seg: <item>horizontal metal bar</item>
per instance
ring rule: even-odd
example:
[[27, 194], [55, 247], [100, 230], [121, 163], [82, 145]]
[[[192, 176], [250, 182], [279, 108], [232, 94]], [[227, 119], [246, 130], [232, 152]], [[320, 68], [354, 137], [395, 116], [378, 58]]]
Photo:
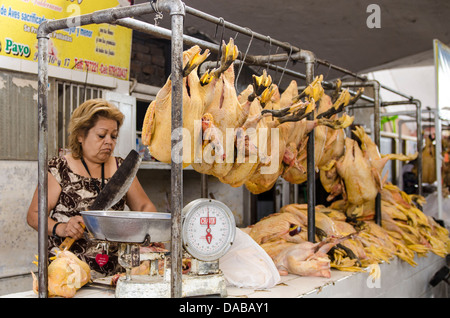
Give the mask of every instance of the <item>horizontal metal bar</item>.
[[[288, 51], [289, 53], [292, 49], [293, 54], [294, 53], [302, 51], [302, 49], [294, 46], [287, 42], [283, 42], [272, 38], [268, 36], [252, 31], [251, 29], [242, 27], [224, 20], [223, 18], [218, 18], [188, 6], [186, 6], [185, 9], [186, 13], [216, 24], [221, 25], [229, 29], [251, 37], [282, 48]], [[367, 78], [361, 76], [351, 71], [333, 64], [327, 61], [320, 59], [316, 57], [315, 62], [326, 66], [359, 79], [360, 80], [366, 80]], [[289, 57], [286, 53], [286, 57], [285, 60]]]
[[380, 83], [380, 87], [389, 91], [396, 94], [406, 98], [410, 100], [414, 99], [414, 97], [404, 94], [398, 91], [381, 84]]
[[78, 16], [73, 16], [68, 18], [53, 20], [48, 20], [42, 23], [39, 27], [37, 35], [38, 37], [45, 36], [54, 31], [78, 26], [91, 24], [110, 23], [122, 18], [133, 16], [138, 16], [156, 12], [155, 11], [150, 3], [146, 3], [130, 6], [113, 8], [95, 11], [95, 12]]
[[[246, 54], [245, 59], [245, 63], [253, 65], [263, 66], [275, 71], [279, 70], [284, 72], [284, 74], [296, 77], [304, 80], [306, 79], [306, 75], [281, 66], [270, 63], [273, 62], [285, 61], [289, 58], [296, 60], [302, 59], [300, 54], [302, 50], [295, 48], [299, 50], [289, 57], [287, 54], [276, 54], [268, 56], [262, 55], [256, 56]], [[139, 31], [161, 37], [167, 39], [171, 39], [171, 31], [167, 29], [153, 25], [131, 18], [124, 18], [116, 21], [116, 24], [123, 26], [132, 28]], [[216, 44], [186, 35], [183, 35], [183, 40], [185, 44], [192, 45], [198, 45], [204, 49], [208, 49], [212, 52], [216, 53], [220, 53], [220, 45]], [[221, 20], [212, 16], [194, 9], [190, 8], [199, 18], [205, 18], [214, 23], [221, 24]], [[252, 31], [246, 28], [243, 28], [228, 22], [224, 21], [225, 25], [229, 28], [247, 35], [252, 35]], [[325, 88], [334, 89], [336, 85], [332, 82], [323, 81], [322, 84]], [[365, 101], [374, 102], [374, 99], [365, 95], [361, 95], [360, 99]], [[364, 83], [358, 84], [345, 83], [346, 86], [360, 87], [365, 86]], [[254, 36], [263, 40], [267, 40], [267, 37], [253, 33]], [[244, 56], [241, 51], [238, 58], [244, 60]], [[354, 95], [358, 94], [354, 91], [349, 90], [350, 94]], [[237, 60], [235, 62], [238, 66], [241, 61]], [[186, 12], [190, 13], [188, 7], [186, 7]], [[286, 44], [283, 42], [279, 42], [279, 44]], [[204, 67], [208, 67], [204, 62]], [[273, 40], [274, 45], [277, 41]]]
[[416, 111], [414, 110], [410, 111], [406, 111], [390, 112], [382, 113], [379, 115], [384, 116], [390, 116], [401, 115], [414, 116], [415, 118], [416, 114]]
[[392, 106], [409, 105], [414, 105], [414, 99], [410, 99], [412, 100], [398, 101], [389, 101], [383, 102], [382, 101], [381, 106]]
[[[382, 102], [381, 101], [380, 106], [384, 107], [389, 106], [394, 106], [407, 105], [411, 104], [412, 105], [415, 103], [412, 103], [408, 101], [409, 102], [397, 102], [399, 103], [391, 102]], [[358, 104], [360, 105], [355, 105], [348, 107], [351, 108], [366, 108], [373, 107], [373, 104]]]
[[[131, 18], [123, 18], [114, 22], [117, 24], [126, 27], [148, 34], [156, 36], [162, 38], [171, 40], [172, 34], [171, 30], [157, 26], [138, 20]], [[186, 35], [183, 35], [183, 42], [188, 45], [197, 45], [205, 49], [208, 49], [212, 52], [218, 53], [220, 49], [220, 45], [216, 44]]]

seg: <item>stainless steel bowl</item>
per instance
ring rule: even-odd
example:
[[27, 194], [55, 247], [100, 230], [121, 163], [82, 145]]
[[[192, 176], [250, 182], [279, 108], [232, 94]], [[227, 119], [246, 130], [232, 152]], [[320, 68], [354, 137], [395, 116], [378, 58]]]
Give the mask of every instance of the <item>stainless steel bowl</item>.
[[117, 211], [85, 211], [80, 213], [88, 230], [96, 239], [115, 242], [132, 243], [143, 243], [148, 235], [151, 242], [163, 242], [170, 241], [171, 237], [171, 213], [153, 212]]

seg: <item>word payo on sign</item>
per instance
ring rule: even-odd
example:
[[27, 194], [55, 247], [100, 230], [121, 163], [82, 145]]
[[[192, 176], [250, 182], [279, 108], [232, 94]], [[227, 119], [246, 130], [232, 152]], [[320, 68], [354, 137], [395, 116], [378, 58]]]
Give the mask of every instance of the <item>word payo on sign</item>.
[[14, 42], [13, 40], [9, 38], [5, 38], [5, 53], [27, 57], [29, 57], [31, 53], [30, 47], [27, 45], [19, 43]]

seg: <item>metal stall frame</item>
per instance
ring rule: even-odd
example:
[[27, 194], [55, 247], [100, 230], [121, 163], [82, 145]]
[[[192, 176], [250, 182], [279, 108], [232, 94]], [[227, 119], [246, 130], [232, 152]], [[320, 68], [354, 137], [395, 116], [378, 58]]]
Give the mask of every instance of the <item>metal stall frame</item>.
[[441, 119], [439, 114], [439, 110], [436, 108], [432, 109], [428, 108], [423, 110], [422, 109], [422, 114], [426, 113], [430, 113], [434, 114], [435, 136], [435, 144], [436, 176], [437, 184], [438, 214], [438, 218], [442, 220], [442, 197], [443, 199], [442, 190], [442, 174], [441, 170], [442, 166], [442, 126]]
[[[172, 132], [182, 127], [182, 63], [183, 43], [190, 44], [195, 44], [220, 54], [220, 45], [214, 44], [191, 37], [183, 35], [183, 23], [186, 12], [193, 15], [225, 27], [283, 48], [294, 53], [263, 56], [255, 56], [239, 54], [239, 58], [246, 63], [256, 65], [263, 65], [274, 70], [283, 70], [288, 74], [305, 79], [308, 86], [314, 79], [314, 63], [322, 64], [363, 81], [359, 86], [376, 86], [379, 92], [380, 83], [369, 81], [364, 77], [323, 60], [317, 58], [312, 52], [294, 47], [288, 43], [279, 41], [244, 28], [186, 6], [181, 0], [158, 0], [148, 3], [118, 8], [107, 9], [84, 15], [44, 22], [40, 25], [37, 33], [38, 43], [38, 118], [39, 124], [38, 147], [39, 151], [38, 166], [38, 184], [39, 198], [38, 207], [39, 223], [38, 228], [39, 250], [39, 297], [48, 297], [48, 275], [47, 268], [48, 258], [47, 251], [48, 245], [47, 240], [48, 212], [47, 191], [48, 182], [47, 178], [48, 134], [47, 112], [48, 94], [48, 50], [47, 46], [50, 33], [71, 26], [106, 23], [116, 24], [161, 37], [171, 39], [172, 43], [171, 55], [172, 59]], [[171, 192], [172, 228], [171, 253], [172, 257], [171, 268], [171, 297], [180, 298], [182, 283], [181, 265], [182, 259], [181, 234], [181, 214], [183, 199], [183, 183], [182, 162], [178, 163], [172, 160], [171, 167]], [[308, 141], [308, 165], [307, 169], [308, 181], [308, 240], [314, 241], [315, 209], [314, 129]], [[151, 24], [130, 18], [146, 14], [160, 12], [168, 12], [171, 17], [171, 31]], [[306, 75], [269, 63], [288, 60], [302, 60], [306, 65]], [[207, 180], [202, 176], [202, 196], [207, 196]], [[375, 100], [376, 116], [375, 121], [379, 120], [379, 99], [378, 94]], [[362, 99], [373, 101], [370, 97], [362, 95]], [[333, 83], [323, 83], [329, 87], [334, 87]], [[375, 136], [379, 146], [379, 131]], [[172, 140], [172, 146], [178, 141]]]

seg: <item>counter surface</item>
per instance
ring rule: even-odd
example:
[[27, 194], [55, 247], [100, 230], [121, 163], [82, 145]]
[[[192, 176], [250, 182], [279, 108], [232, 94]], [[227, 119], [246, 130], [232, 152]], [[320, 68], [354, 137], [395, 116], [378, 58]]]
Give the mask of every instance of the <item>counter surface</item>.
[[[367, 297], [371, 298], [380, 297], [398, 298], [427, 297], [438, 297], [445, 298], [449, 296], [448, 285], [442, 282], [433, 288], [429, 283], [434, 274], [445, 265], [445, 260], [430, 252], [426, 257], [414, 258], [418, 265], [414, 267], [396, 258], [389, 263], [380, 264], [381, 276], [379, 280], [373, 281], [366, 272], [348, 272], [332, 270], [330, 278], [316, 277], [302, 277], [295, 275], [281, 276], [281, 282], [271, 289], [263, 290], [248, 289], [229, 286], [227, 290], [229, 298], [290, 298], [349, 297], [360, 298]], [[75, 298], [115, 298], [114, 291], [91, 287], [83, 287], [76, 294]], [[1, 298], [34, 298], [38, 296], [32, 291], [5, 295]]]

